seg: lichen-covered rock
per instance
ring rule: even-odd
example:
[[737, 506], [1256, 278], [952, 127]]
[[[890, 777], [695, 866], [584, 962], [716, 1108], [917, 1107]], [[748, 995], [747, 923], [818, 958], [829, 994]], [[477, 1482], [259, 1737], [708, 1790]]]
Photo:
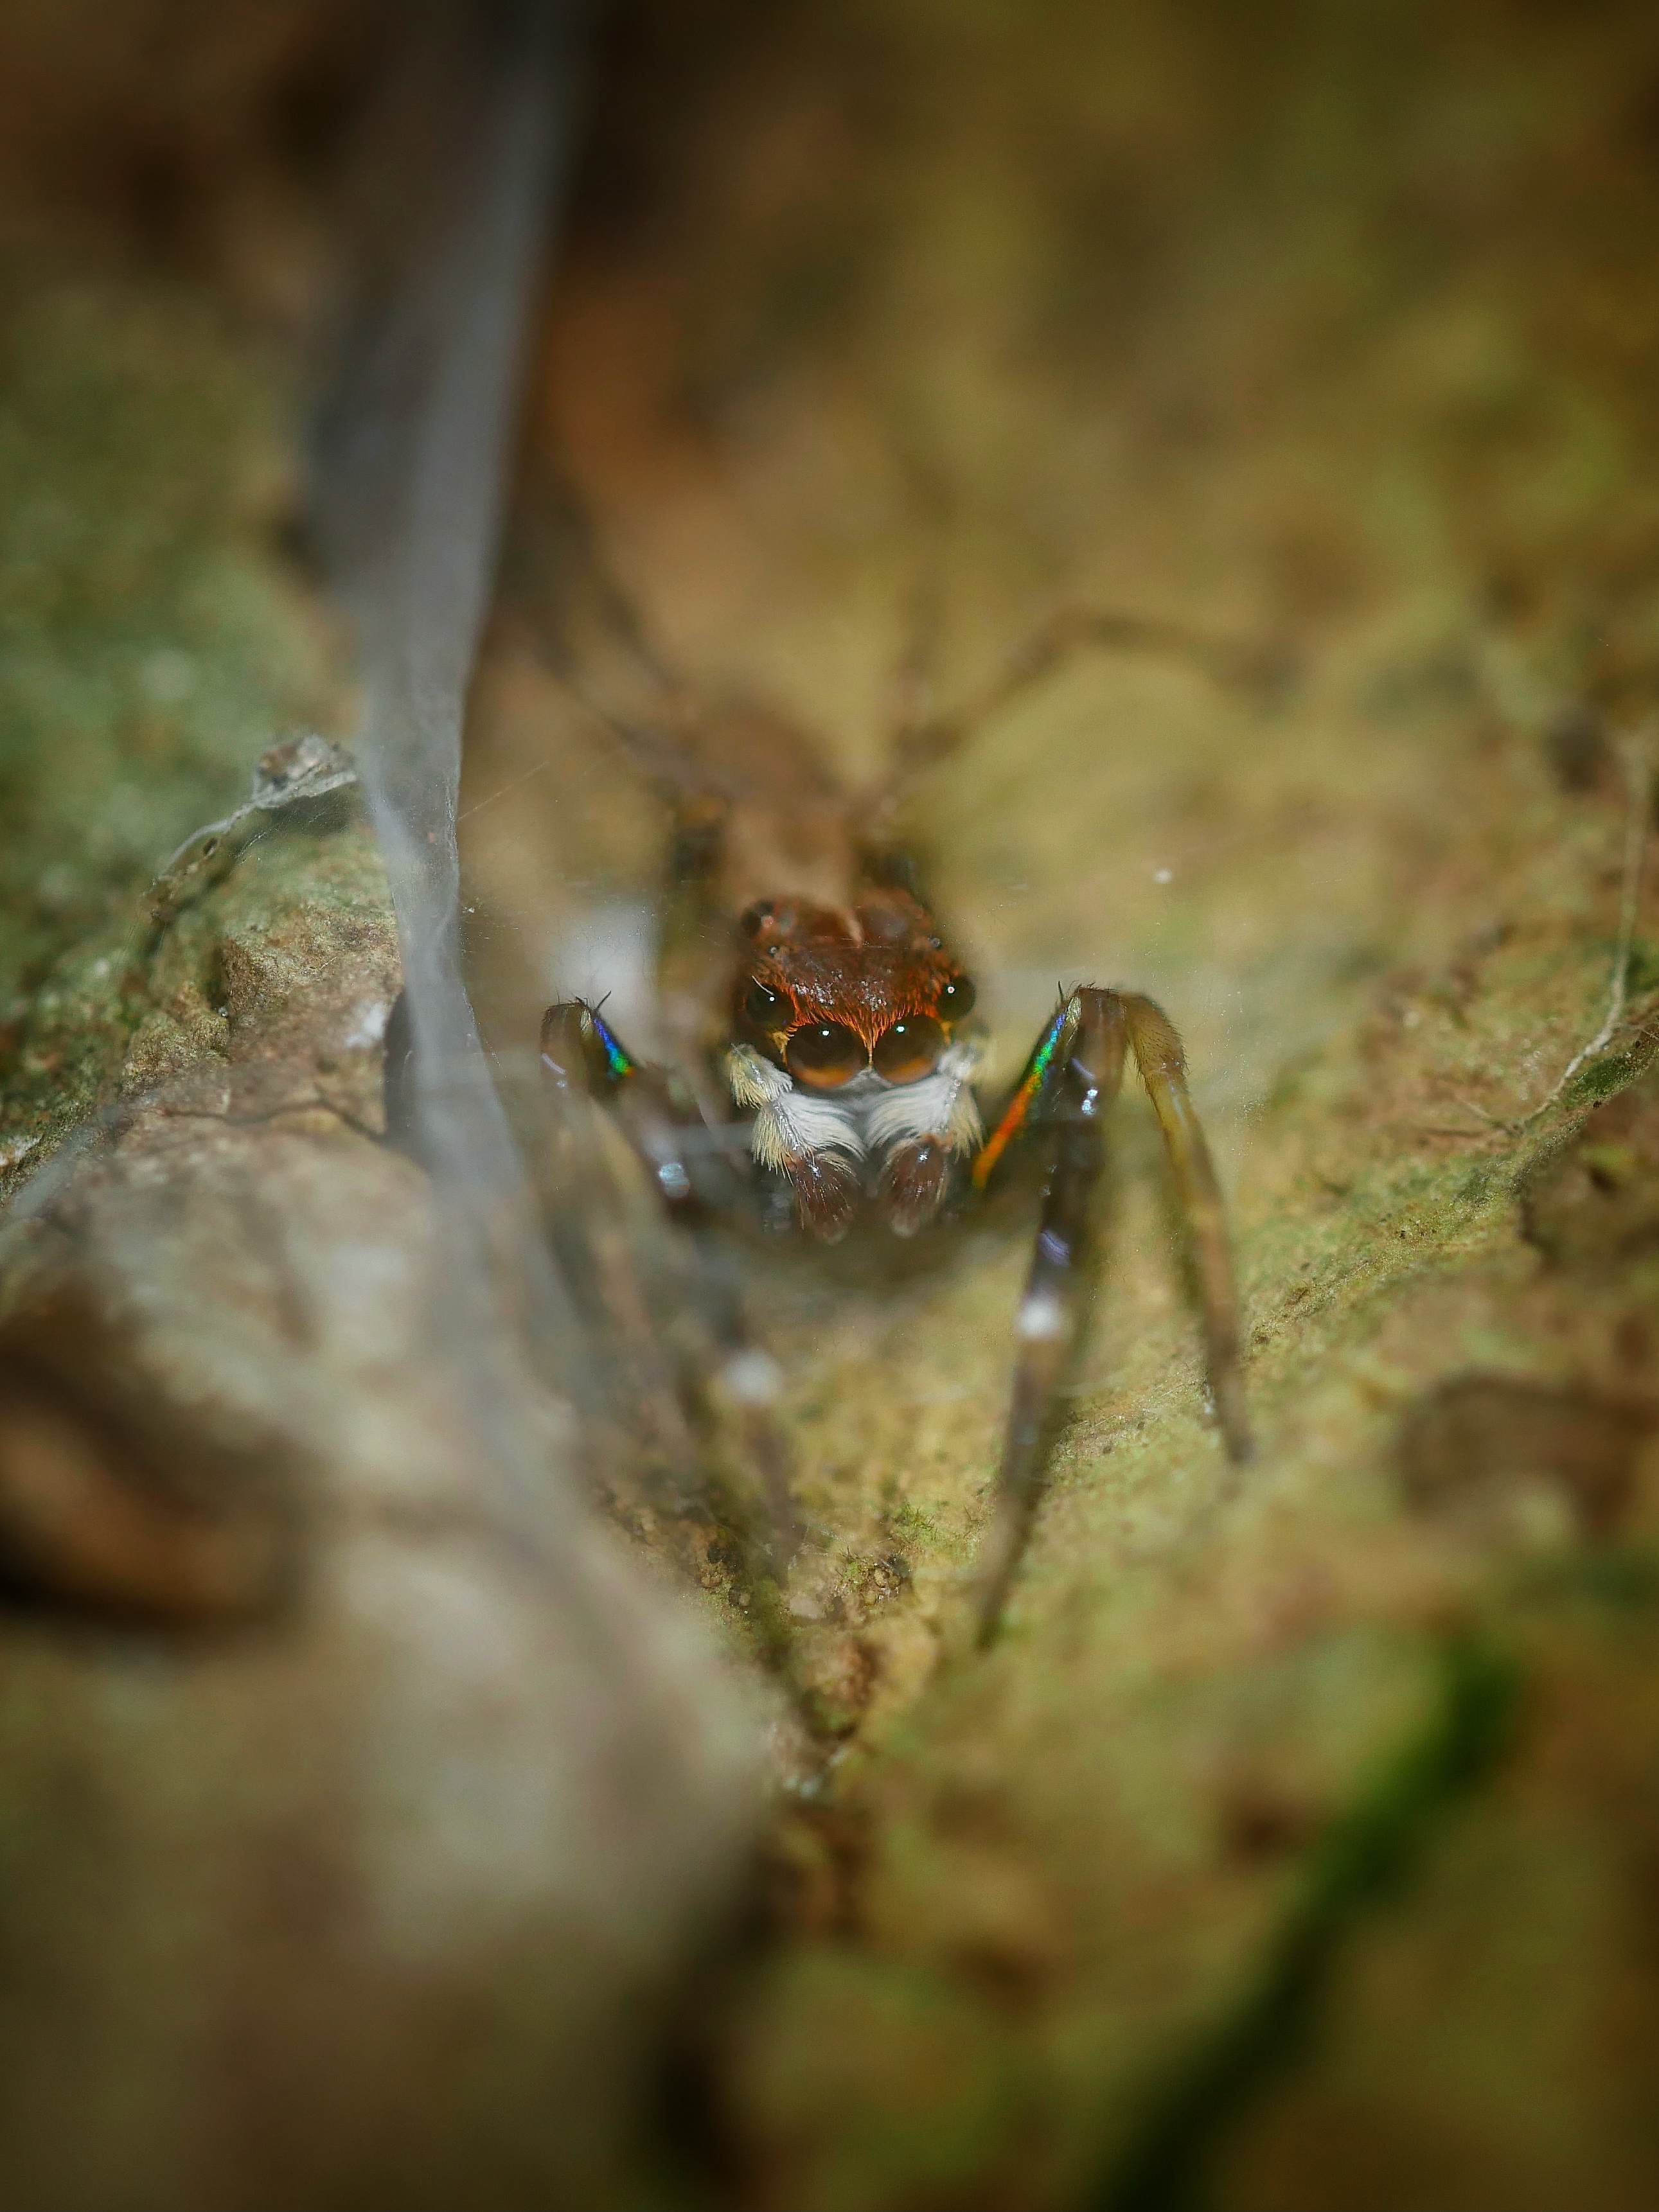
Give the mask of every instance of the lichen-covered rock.
[[[401, 965], [383, 869], [348, 786], [258, 811], [225, 848], [196, 833], [230, 817], [260, 757], [305, 726], [338, 731], [353, 708], [328, 623], [280, 544], [295, 465], [282, 397], [293, 366], [198, 240], [164, 275], [94, 205], [3, 264], [0, 351], [0, 2205], [84, 2210], [606, 2203], [632, 2189], [640, 2105], [683, 1960], [726, 1912], [752, 1815], [750, 1709], [686, 1613], [643, 1582], [585, 1510], [568, 1409], [507, 1340], [481, 1331], [465, 1404], [452, 1220], [422, 1170], [383, 1139], [383, 1046]], [[52, 42], [43, 10], [0, 28], [0, 57]], [[251, 122], [249, 147], [210, 146], [209, 171], [270, 155]], [[0, 236], [11, 240], [10, 141], [0, 162]], [[126, 88], [133, 143], [154, 114], [138, 81]], [[123, 51], [137, 8], [103, 25]]]

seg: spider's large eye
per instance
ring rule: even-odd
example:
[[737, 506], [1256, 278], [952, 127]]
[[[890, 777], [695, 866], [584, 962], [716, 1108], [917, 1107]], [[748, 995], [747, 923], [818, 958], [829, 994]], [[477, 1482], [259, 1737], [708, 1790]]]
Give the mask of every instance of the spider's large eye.
[[783, 1055], [789, 1073], [809, 1087], [824, 1089], [840, 1087], [862, 1071], [868, 1063], [865, 1046], [851, 1030], [839, 1024], [811, 1024], [797, 1030], [789, 1039]]
[[787, 1002], [784, 995], [769, 988], [758, 981], [751, 981], [745, 995], [744, 1008], [746, 1018], [762, 1030], [772, 1030], [782, 1026], [787, 1017], [786, 1011]]
[[939, 995], [938, 1005], [939, 1014], [945, 1020], [952, 1021], [964, 1017], [972, 1011], [976, 1000], [975, 988], [971, 981], [964, 975], [954, 978], [945, 985]]
[[892, 1025], [878, 1039], [872, 1057], [877, 1072], [891, 1083], [903, 1084], [917, 1080], [932, 1072], [945, 1046], [945, 1033], [939, 1023], [928, 1016], [913, 1016]]

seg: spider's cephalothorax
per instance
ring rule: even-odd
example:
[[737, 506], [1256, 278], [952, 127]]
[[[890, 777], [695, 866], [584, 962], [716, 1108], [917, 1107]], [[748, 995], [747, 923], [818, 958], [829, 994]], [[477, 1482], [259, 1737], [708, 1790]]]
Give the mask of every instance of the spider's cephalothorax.
[[938, 1212], [948, 1188], [952, 1162], [971, 1156], [982, 1133], [972, 1085], [980, 1050], [959, 1027], [974, 1006], [975, 989], [920, 902], [902, 890], [874, 891], [848, 908], [787, 898], [759, 900], [744, 913], [739, 927], [745, 943], [732, 994], [732, 1037], [724, 1070], [733, 1100], [752, 1114], [750, 1148], [761, 1165], [787, 1176], [803, 1225], [826, 1240], [842, 1235], [865, 1194], [896, 1232], [908, 1235]]

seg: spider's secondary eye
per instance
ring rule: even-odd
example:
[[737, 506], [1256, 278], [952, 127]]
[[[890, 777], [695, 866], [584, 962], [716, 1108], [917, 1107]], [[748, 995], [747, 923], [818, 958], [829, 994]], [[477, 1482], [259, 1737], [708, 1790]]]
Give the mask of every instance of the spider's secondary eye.
[[739, 918], [739, 927], [744, 933], [752, 938], [758, 936], [767, 922], [775, 916], [776, 906], [775, 901], [768, 898], [757, 901], [750, 906]]
[[974, 1007], [976, 999], [975, 987], [967, 976], [959, 976], [946, 983], [939, 994], [938, 1003], [940, 1015], [948, 1021], [965, 1017]]
[[931, 1073], [945, 1048], [945, 1038], [940, 1023], [927, 1016], [916, 1016], [893, 1024], [878, 1040], [872, 1057], [877, 1072], [889, 1081], [899, 1084], [912, 1082]]
[[783, 995], [757, 981], [750, 984], [744, 1000], [744, 1012], [748, 1019], [762, 1029], [772, 1029], [781, 1025], [787, 1002]]
[[811, 1024], [797, 1030], [787, 1043], [784, 1057], [789, 1073], [812, 1088], [835, 1088], [848, 1082], [868, 1065], [865, 1047], [852, 1030], [838, 1024]]

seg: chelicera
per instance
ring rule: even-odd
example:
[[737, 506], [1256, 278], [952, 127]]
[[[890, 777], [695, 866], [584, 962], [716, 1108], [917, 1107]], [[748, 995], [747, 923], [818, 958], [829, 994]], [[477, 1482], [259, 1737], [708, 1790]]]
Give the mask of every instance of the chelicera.
[[[1091, 1205], [1105, 1163], [1105, 1121], [1132, 1054], [1157, 1115], [1189, 1238], [1202, 1311], [1210, 1391], [1226, 1453], [1237, 1462], [1251, 1450], [1241, 1377], [1237, 1306], [1224, 1207], [1175, 1029], [1162, 1009], [1136, 991], [1088, 985], [1062, 993], [1007, 1096], [988, 1101], [976, 1084], [983, 1054], [974, 982], [921, 894], [916, 868], [890, 833], [904, 781], [951, 753], [981, 720], [1082, 644], [1177, 653], [1225, 681], [1255, 683], [1271, 674], [1260, 658], [1166, 625], [1096, 613], [1060, 617], [1024, 647], [980, 701], [952, 717], [911, 717], [895, 734], [892, 771], [876, 793], [844, 795], [800, 734], [752, 708], [700, 708], [662, 665], [583, 535], [580, 574], [599, 612], [595, 656], [611, 677], [596, 683], [573, 641], [568, 607], [541, 594], [526, 604], [544, 649], [670, 800], [676, 818], [659, 1000], [676, 1066], [643, 1066], [594, 1005], [571, 1000], [550, 1007], [543, 1023], [542, 1066], [556, 1091], [593, 1098], [611, 1109], [670, 1211], [698, 1228], [747, 1194], [816, 1240], [837, 1241], [861, 1221], [904, 1237], [978, 1202], [1015, 1149], [1039, 1148], [1046, 1171], [1031, 1261], [1014, 1323], [1014, 1376], [1006, 1443], [977, 1580], [981, 1633], [993, 1631], [1030, 1528], [1085, 1302]], [[619, 668], [628, 703], [615, 704]]]

